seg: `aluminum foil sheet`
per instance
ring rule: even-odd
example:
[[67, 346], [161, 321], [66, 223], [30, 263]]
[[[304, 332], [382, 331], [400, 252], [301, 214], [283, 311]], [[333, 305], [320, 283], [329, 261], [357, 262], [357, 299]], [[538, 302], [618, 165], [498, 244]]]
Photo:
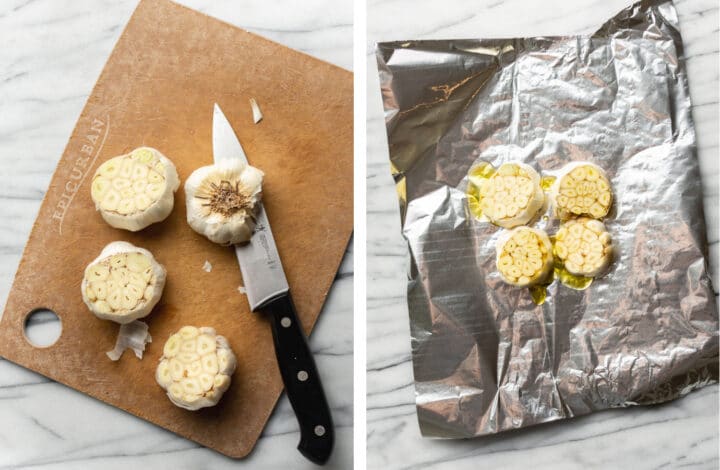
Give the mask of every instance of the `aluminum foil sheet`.
[[[417, 409], [423, 435], [439, 437], [471, 437], [558, 420], [606, 409], [671, 400], [718, 379], [718, 312], [706, 267], [707, 245], [693, 123], [677, 13], [670, 1], [636, 3], [607, 22], [591, 36], [391, 42], [378, 44], [377, 53], [393, 173], [400, 198], [403, 229], [411, 254], [408, 291]], [[546, 175], [555, 175], [562, 166], [573, 161], [590, 161], [606, 170], [616, 198], [605, 222], [618, 252], [609, 272], [582, 291], [554, 282], [548, 288], [546, 302], [536, 305], [528, 290], [503, 283], [495, 269], [495, 243], [502, 229], [477, 219], [468, 212], [466, 196], [469, 169], [483, 160], [496, 166], [511, 160], [521, 160]], [[553, 234], [559, 223], [552, 217], [538, 217], [532, 224]]]

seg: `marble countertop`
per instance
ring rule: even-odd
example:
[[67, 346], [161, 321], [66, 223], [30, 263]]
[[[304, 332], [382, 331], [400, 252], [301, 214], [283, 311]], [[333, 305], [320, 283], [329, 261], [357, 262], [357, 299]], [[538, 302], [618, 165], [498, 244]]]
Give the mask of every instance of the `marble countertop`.
[[[526, 0], [504, 0], [483, 2], [414, 0], [368, 1], [367, 167], [367, 255], [367, 340], [367, 460], [369, 469], [453, 469], [487, 468], [553, 470], [587, 468], [679, 469], [718, 469], [718, 385], [711, 386], [664, 405], [603, 412], [585, 417], [484, 438], [458, 441], [421, 439], [415, 411], [409, 324], [405, 299], [407, 259], [407, 249], [401, 234], [397, 199], [390, 173], [380, 93], [374, 55], [374, 43], [389, 40], [588, 34], [633, 0], [530, 1]], [[685, 43], [694, 117], [696, 125], [711, 256], [711, 271], [716, 287], [718, 283], [718, 9], [716, 0], [677, 0], [677, 6]]]
[[[0, 218], [5, 221], [0, 228], [0, 301], [4, 307], [22, 252], [45, 191], [82, 108], [113, 47], [136, 6], [138, 0], [3, 0], [0, 4]], [[0, 359], [0, 468], [196, 469], [205, 468], [301, 469], [317, 467], [306, 460], [295, 450], [299, 439], [297, 423], [287, 398], [283, 395], [253, 453], [245, 460], [235, 461], [4, 360]], [[181, 0], [182, 4], [350, 70], [352, 66], [352, 1], [313, 0], [309, 2], [245, 0], [240, 9], [235, 1]], [[346, 469], [352, 467], [353, 369], [352, 253], [347, 253], [310, 342], [326, 388], [336, 427], [336, 448], [327, 468]]]

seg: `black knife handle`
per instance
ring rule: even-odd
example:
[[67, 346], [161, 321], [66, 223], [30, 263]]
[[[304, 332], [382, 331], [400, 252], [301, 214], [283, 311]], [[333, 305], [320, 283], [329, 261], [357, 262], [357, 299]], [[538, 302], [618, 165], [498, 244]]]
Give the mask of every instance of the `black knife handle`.
[[301, 438], [297, 448], [308, 460], [320, 465], [326, 463], [330, 456], [334, 443], [334, 430], [331, 416], [321, 381], [289, 293], [272, 301], [260, 309], [272, 316], [272, 332], [278, 364], [289, 400], [299, 423]]

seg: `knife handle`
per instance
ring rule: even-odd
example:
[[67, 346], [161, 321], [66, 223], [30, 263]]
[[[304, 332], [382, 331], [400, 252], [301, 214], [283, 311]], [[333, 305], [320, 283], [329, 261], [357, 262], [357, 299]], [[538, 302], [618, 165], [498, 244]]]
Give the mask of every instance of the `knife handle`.
[[272, 330], [277, 360], [287, 394], [299, 424], [301, 437], [298, 449], [308, 460], [320, 465], [326, 463], [330, 456], [334, 443], [334, 430], [331, 416], [321, 381], [289, 293], [272, 301], [260, 310], [272, 315]]

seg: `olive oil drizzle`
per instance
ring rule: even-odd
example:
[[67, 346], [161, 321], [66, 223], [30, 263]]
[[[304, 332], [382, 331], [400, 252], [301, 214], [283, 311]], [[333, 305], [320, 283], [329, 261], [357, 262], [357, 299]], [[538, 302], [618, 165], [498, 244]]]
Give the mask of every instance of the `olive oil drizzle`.
[[543, 176], [542, 175], [540, 184], [541, 188], [545, 193], [549, 192], [552, 186], [556, 180], [556, 176]]
[[[555, 236], [550, 236], [553, 249], [554, 264], [553, 269], [542, 283], [527, 288], [533, 301], [537, 305], [545, 304], [548, 294], [547, 289], [556, 279], [562, 284], [575, 290], [586, 290], [592, 283], [594, 278], [576, 275], [568, 271], [555, 252]], [[481, 162], [468, 172], [469, 180], [466, 193], [468, 201], [468, 208], [473, 217], [479, 220], [487, 220], [481, 209], [482, 196], [480, 194], [480, 188], [471, 180], [478, 179], [484, 181], [492, 177], [496, 170], [489, 162]], [[548, 193], [557, 179], [555, 176], [542, 176], [540, 184], [543, 191]], [[546, 215], [543, 220], [548, 220]]]
[[497, 171], [489, 162], [482, 162], [471, 169], [468, 174], [469, 180], [466, 194], [468, 201], [468, 208], [473, 217], [474, 217], [478, 220], [484, 221], [488, 220], [481, 208], [482, 197], [480, 194], [480, 188], [471, 180], [480, 178], [483, 182], [487, 180]]

